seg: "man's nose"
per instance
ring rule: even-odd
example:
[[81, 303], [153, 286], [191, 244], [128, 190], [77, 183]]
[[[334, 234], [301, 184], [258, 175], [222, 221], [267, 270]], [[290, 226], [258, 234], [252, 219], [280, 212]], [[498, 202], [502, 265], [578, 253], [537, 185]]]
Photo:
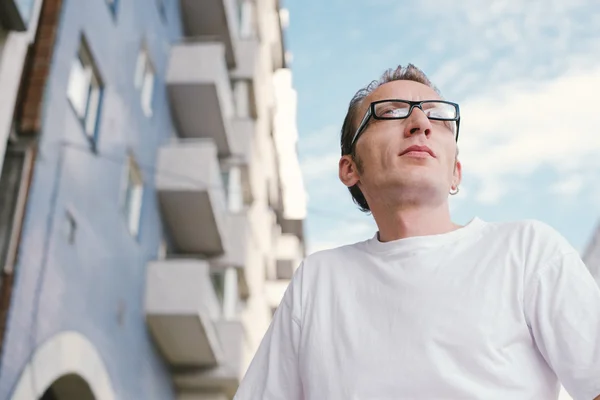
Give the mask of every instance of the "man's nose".
[[431, 132], [432, 127], [431, 122], [420, 108], [414, 107], [410, 115], [407, 119], [407, 123], [405, 127], [404, 137], [407, 137], [419, 133], [423, 133], [427, 136], [429, 136]]

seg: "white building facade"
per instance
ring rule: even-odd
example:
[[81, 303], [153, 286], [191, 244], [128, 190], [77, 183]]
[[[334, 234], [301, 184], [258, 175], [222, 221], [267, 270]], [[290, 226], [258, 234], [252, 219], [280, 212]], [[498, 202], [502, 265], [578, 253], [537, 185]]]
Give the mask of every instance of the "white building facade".
[[297, 155], [296, 98], [284, 37], [289, 17], [277, 0], [177, 0], [172, 2], [137, 0], [18, 0], [31, 5], [30, 25], [18, 33], [0, 28], [0, 154], [3, 158], [0, 186], [15, 195], [0, 197], [0, 206], [6, 206], [0, 224], [1, 298], [9, 301], [1, 304], [0, 400], [65, 400], [74, 395], [81, 399], [223, 400], [232, 398], [305, 251], [306, 196]]

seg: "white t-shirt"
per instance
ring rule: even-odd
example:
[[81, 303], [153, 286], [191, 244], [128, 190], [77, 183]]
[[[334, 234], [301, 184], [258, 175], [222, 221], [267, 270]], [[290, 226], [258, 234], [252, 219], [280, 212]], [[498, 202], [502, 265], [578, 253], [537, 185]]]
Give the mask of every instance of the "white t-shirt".
[[574, 249], [555, 230], [540, 222], [487, 223], [476, 218], [463, 228], [444, 234], [409, 238], [383, 243], [376, 236], [363, 242], [313, 254], [306, 258], [295, 274], [234, 399], [239, 400], [386, 400], [409, 399], [545, 400], [558, 399], [560, 382], [575, 400], [591, 400], [600, 394], [600, 289]]

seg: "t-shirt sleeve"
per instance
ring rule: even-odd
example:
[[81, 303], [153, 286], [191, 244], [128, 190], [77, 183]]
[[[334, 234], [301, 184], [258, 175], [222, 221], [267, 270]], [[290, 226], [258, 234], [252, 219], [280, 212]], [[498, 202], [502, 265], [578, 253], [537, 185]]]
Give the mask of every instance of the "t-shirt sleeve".
[[280, 303], [252, 361], [249, 366], [233, 400], [302, 400], [303, 396], [301, 380], [298, 365], [299, 361], [298, 354], [301, 329], [300, 324], [301, 290], [300, 281], [301, 265], [287, 289]]
[[536, 345], [547, 362], [554, 371], [561, 383], [574, 400], [591, 400], [600, 394], [600, 289], [575, 250], [564, 254], [557, 255], [537, 271], [529, 291], [524, 298], [526, 316]]

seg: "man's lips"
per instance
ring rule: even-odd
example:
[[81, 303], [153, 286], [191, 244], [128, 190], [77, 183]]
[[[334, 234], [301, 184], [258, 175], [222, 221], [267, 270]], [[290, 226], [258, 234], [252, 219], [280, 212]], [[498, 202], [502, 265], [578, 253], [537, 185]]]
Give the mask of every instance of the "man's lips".
[[428, 154], [430, 156], [436, 158], [435, 154], [429, 147], [425, 146], [418, 145], [414, 145], [409, 147], [400, 153], [400, 156], [404, 155], [408, 153], [415, 153], [415, 155], [419, 153], [423, 154], [424, 153]]

